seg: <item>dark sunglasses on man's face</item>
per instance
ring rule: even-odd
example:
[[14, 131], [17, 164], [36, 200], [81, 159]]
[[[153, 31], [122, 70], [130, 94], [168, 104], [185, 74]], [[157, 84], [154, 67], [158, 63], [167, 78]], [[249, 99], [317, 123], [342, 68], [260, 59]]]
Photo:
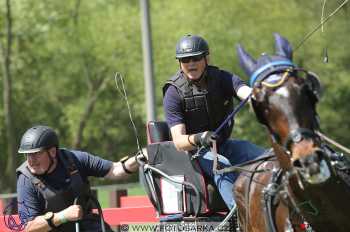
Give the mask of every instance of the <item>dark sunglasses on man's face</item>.
[[203, 55], [198, 55], [196, 56], [186, 57], [179, 59], [181, 63], [188, 63], [192, 60], [193, 62], [197, 62], [201, 60], [203, 57]]

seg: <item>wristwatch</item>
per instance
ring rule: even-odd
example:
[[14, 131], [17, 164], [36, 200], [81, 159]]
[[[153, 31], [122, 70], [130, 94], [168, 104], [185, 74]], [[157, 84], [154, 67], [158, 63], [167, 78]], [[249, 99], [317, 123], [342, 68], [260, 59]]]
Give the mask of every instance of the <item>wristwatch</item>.
[[52, 219], [54, 218], [54, 213], [52, 212], [48, 212], [43, 216], [46, 221], [47, 221], [48, 225], [52, 228], [57, 228], [57, 226], [55, 226]]

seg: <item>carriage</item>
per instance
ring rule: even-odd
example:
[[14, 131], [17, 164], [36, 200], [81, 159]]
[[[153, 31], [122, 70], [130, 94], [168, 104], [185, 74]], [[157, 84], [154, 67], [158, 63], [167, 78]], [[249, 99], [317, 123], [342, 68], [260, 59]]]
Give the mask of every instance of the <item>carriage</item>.
[[151, 201], [159, 214], [161, 223], [178, 222], [185, 223], [223, 221], [216, 229], [217, 230], [228, 221], [229, 229], [224, 231], [266, 232], [299, 231], [350, 231], [349, 213], [350, 203], [347, 199], [350, 195], [349, 180], [349, 163], [345, 157], [333, 151], [322, 139], [319, 132], [319, 123], [316, 107], [321, 91], [321, 85], [316, 75], [293, 64], [292, 59], [292, 51], [288, 41], [275, 33], [276, 55], [272, 56], [264, 54], [256, 61], [239, 45], [237, 49], [241, 65], [251, 79], [253, 90], [251, 101], [258, 121], [266, 127], [272, 148], [271, 153], [251, 162], [230, 168], [225, 171], [242, 171], [247, 173], [237, 178], [234, 189], [238, 210], [229, 212], [218, 194], [214, 185], [206, 180], [196, 160], [186, 152], [180, 152], [175, 149], [167, 124], [163, 122], [150, 122], [147, 127], [148, 139], [147, 147], [149, 162], [142, 167], [143, 181]]
[[148, 147], [147, 145], [148, 164], [142, 167], [141, 178], [149, 197], [159, 216], [161, 224], [174, 223], [183, 223], [177, 225], [183, 228], [209, 226], [213, 230], [223, 221], [229, 221], [222, 224], [220, 228], [225, 228], [225, 231], [236, 231], [235, 217], [231, 215], [227, 215], [229, 211], [217, 190], [214, 184], [206, 179], [197, 162], [190, 153], [177, 151], [171, 139], [171, 135], [167, 123], [163, 121], [150, 121], [147, 126]]

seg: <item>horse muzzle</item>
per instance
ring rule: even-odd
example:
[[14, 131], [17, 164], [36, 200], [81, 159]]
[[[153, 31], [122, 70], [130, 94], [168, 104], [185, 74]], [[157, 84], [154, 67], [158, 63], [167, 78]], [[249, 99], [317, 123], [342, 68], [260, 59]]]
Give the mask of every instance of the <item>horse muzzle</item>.
[[323, 183], [328, 180], [331, 176], [331, 171], [327, 162], [325, 158], [327, 156], [326, 155], [323, 150], [319, 149], [317, 149], [311, 154], [293, 161], [293, 165], [298, 171], [301, 175], [305, 181], [311, 184], [319, 184]]

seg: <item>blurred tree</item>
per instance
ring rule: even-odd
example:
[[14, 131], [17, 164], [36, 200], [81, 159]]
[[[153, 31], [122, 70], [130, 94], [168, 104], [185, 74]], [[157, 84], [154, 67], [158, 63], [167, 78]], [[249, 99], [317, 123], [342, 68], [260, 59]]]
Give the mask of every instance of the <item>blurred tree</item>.
[[[88, 150], [108, 159], [117, 160], [122, 156], [136, 151], [136, 144], [125, 101], [116, 88], [114, 78], [117, 72], [123, 75], [132, 112], [143, 146], [146, 140], [145, 129], [146, 111], [144, 101], [144, 93], [139, 4], [138, 0], [119, 1], [111, 0], [97, 0], [93, 1], [67, 0], [63, 3], [55, 0], [39, 1], [13, 0], [0, 1], [0, 40], [3, 48], [9, 48], [8, 35], [12, 35], [10, 50], [11, 59], [9, 73], [12, 77], [12, 110], [13, 144], [8, 143], [8, 129], [5, 123], [0, 123], [0, 165], [7, 168], [14, 177], [14, 170], [8, 162], [16, 151], [9, 152], [9, 147], [15, 147], [24, 131], [34, 124], [46, 124], [56, 129], [60, 136], [61, 145], [77, 147]], [[157, 114], [163, 119], [162, 98], [162, 84], [180, 68], [175, 58], [175, 44], [182, 35], [190, 33], [203, 35], [209, 41], [211, 56], [211, 63], [241, 76], [244, 80], [248, 79], [239, 67], [235, 49], [236, 43], [241, 43], [256, 59], [262, 52], [273, 53], [273, 33], [278, 32], [289, 39], [294, 46], [320, 22], [323, 1], [279, 0], [258, 1], [254, 0], [185, 0], [169, 1], [153, 0], [150, 5], [156, 90]], [[350, 144], [350, 137], [348, 133], [350, 122], [346, 115], [350, 113], [348, 102], [350, 98], [347, 89], [349, 85], [349, 63], [350, 55], [347, 42], [350, 34], [348, 5], [325, 25], [323, 34], [319, 30], [293, 54], [295, 63], [319, 74], [325, 90], [318, 108], [321, 119], [321, 126], [324, 132], [345, 145]], [[266, 131], [257, 122], [249, 107], [245, 109], [237, 115], [235, 129], [232, 136], [251, 140], [256, 143], [268, 146]], [[3, 167], [0, 172], [1, 178], [0, 187], [3, 191], [12, 182]], [[4, 68], [0, 74], [0, 89], [5, 97], [7, 75]], [[5, 110], [5, 101], [0, 101], [0, 121], [7, 122], [9, 110]], [[332, 12], [342, 1], [327, 1], [325, 12], [326, 16]], [[11, 4], [12, 32], [8, 34], [7, 13], [7, 2]], [[324, 47], [328, 47], [329, 63], [322, 63]], [[2, 68], [5, 60], [6, 49], [2, 49], [1, 58]]]
[[17, 164], [16, 160], [15, 149], [14, 128], [13, 124], [12, 101], [12, 74], [11, 70], [12, 60], [13, 34], [13, 22], [11, 4], [11, 0], [6, 0], [5, 3], [6, 7], [5, 8], [4, 38], [0, 38], [0, 45], [1, 59], [3, 78], [3, 98], [4, 124], [5, 124], [7, 151], [6, 161], [5, 176], [7, 177], [4, 182], [1, 182], [2, 186], [5, 190], [15, 190], [15, 173], [12, 171], [15, 170]]

